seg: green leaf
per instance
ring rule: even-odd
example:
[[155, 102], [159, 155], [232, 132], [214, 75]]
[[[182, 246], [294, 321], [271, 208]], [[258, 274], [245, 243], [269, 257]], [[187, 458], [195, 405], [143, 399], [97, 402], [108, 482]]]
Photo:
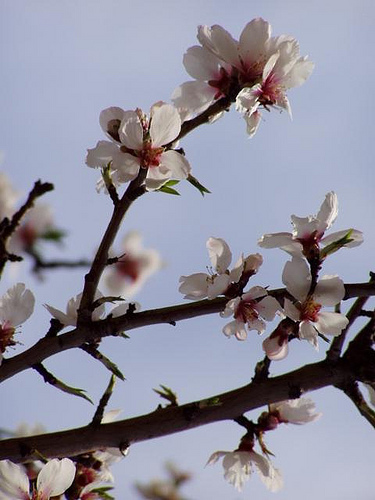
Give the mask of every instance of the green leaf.
[[174, 189], [165, 185], [162, 186], [162, 187], [157, 190], [157, 191], [169, 194], [176, 195], [180, 196], [180, 193]]
[[199, 190], [203, 197], [206, 193], [211, 193], [211, 191], [210, 191], [199, 182], [197, 178], [196, 178], [190, 174], [189, 174], [187, 178], [188, 182], [190, 182], [195, 188]]
[[39, 236], [39, 239], [56, 242], [59, 243], [65, 237], [67, 233], [65, 231], [55, 228], [51, 228], [46, 231], [46, 232]]
[[172, 406], [178, 406], [178, 401], [177, 394], [172, 391], [172, 389], [168, 388], [168, 387], [161, 384], [160, 385], [160, 386], [162, 390], [157, 389], [153, 389], [154, 393], [155, 392], [163, 398], [170, 402], [171, 407]]
[[84, 394], [86, 391], [82, 389], [72, 387], [67, 385], [61, 381], [55, 378], [54, 382], [49, 382], [57, 388], [66, 393], [74, 395], [82, 398], [93, 404], [93, 401], [85, 394]]

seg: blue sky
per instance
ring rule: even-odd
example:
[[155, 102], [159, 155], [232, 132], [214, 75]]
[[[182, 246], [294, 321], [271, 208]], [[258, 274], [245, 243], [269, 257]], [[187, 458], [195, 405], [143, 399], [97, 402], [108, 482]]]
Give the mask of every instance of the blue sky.
[[[338, 193], [340, 210], [335, 230], [354, 227], [365, 233], [363, 246], [334, 255], [323, 270], [328, 274], [338, 273], [346, 282], [366, 281], [373, 264], [375, 248], [374, 227], [373, 96], [375, 65], [370, 49], [375, 25], [375, 6], [371, 0], [300, 2], [296, 0], [238, 1], [175, 1], [147, 0], [141, 2], [89, 0], [71, 1], [4, 0], [0, 7], [0, 23], [2, 79], [0, 132], [3, 167], [19, 190], [26, 194], [37, 178], [55, 183], [55, 191], [44, 198], [53, 206], [57, 225], [69, 231], [63, 250], [46, 248], [47, 256], [92, 257], [111, 213], [110, 200], [94, 191], [98, 173], [84, 166], [85, 151], [104, 138], [98, 122], [99, 112], [109, 106], [148, 109], [157, 100], [168, 100], [175, 87], [189, 78], [181, 62], [184, 51], [195, 42], [197, 24], [221, 24], [237, 38], [247, 22], [260, 15], [272, 24], [274, 34], [288, 33], [299, 39], [302, 55], [308, 55], [317, 65], [308, 83], [289, 92], [294, 121], [285, 114], [267, 113], [254, 139], [247, 139], [244, 120], [233, 110], [213, 125], [201, 127], [181, 142], [194, 173], [213, 193], [203, 198], [189, 184], [181, 185], [181, 198], [151, 192], [132, 207], [119, 234], [119, 241], [130, 228], [142, 231], [146, 246], [157, 247], [168, 266], [151, 280], [137, 298], [145, 309], [183, 302], [178, 290], [178, 276], [203, 271], [209, 263], [204, 243], [209, 236], [226, 238], [236, 256], [257, 251], [257, 239], [264, 233], [290, 230], [290, 214], [304, 215], [316, 213], [328, 190]], [[262, 356], [261, 343], [254, 333], [245, 343], [226, 339], [221, 332], [224, 321], [217, 316], [185, 321], [174, 328], [164, 325], [132, 332], [130, 340], [106, 339], [101, 349], [121, 367], [128, 381], [118, 384], [110, 408], [123, 408], [123, 418], [153, 411], [159, 401], [151, 389], [163, 383], [175, 389], [183, 403], [247, 384], [255, 363]], [[343, 395], [332, 388], [311, 395], [324, 415], [320, 421], [301, 428], [289, 426], [269, 435], [267, 443], [276, 456], [275, 463], [284, 473], [285, 487], [276, 497], [282, 500], [326, 498], [332, 500], [371, 499], [373, 460], [370, 444], [372, 430]], [[203, 469], [212, 451], [236, 447], [243, 430], [230, 421], [134, 446], [128, 457], [115, 469], [117, 498], [137, 498], [131, 483], [160, 475], [165, 460], [175, 460], [178, 465], [193, 472], [195, 478], [184, 490], [188, 498], [272, 498], [257, 478], [250, 481], [241, 495], [223, 481], [221, 465]], [[45, 385], [34, 372], [25, 372], [2, 384], [0, 395], [5, 403], [0, 416], [0, 426], [11, 428], [21, 421], [43, 422], [50, 431], [86, 424], [94, 411], [85, 401], [77, 401]], [[23, 344], [16, 350], [31, 346], [48, 329], [49, 315], [41, 305], [45, 302], [62, 309], [70, 297], [82, 290], [83, 272], [50, 271], [41, 282], [28, 274], [28, 262], [18, 272], [17, 280], [24, 280], [36, 295], [37, 309], [18, 337]], [[49, 359], [45, 366], [68, 383], [86, 389], [97, 401], [107, 384], [108, 373], [81, 353], [70, 351]], [[287, 258], [280, 250], [262, 251], [265, 262], [255, 284], [281, 287], [281, 270]], [[324, 357], [324, 345], [318, 355], [306, 342], [293, 348], [287, 360], [271, 365], [275, 375]], [[9, 272], [0, 292], [7, 290], [12, 278]]]

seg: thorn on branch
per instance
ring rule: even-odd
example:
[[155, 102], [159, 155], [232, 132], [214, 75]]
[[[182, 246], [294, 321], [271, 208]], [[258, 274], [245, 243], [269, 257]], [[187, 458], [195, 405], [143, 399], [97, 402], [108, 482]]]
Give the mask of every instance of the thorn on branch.
[[89, 426], [96, 427], [101, 424], [103, 418], [105, 407], [106, 407], [113, 392], [115, 385], [115, 378], [112, 374], [108, 385], [99, 402], [99, 404], [96, 410], [92, 420]]

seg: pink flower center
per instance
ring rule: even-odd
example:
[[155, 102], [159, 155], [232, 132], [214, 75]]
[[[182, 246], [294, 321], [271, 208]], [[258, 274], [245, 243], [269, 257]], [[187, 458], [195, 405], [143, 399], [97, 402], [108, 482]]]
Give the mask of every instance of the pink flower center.
[[140, 271], [140, 265], [138, 260], [127, 255], [122, 258], [116, 264], [116, 268], [120, 275], [132, 282], [136, 281], [139, 275]]
[[143, 168], [147, 168], [158, 167], [160, 164], [161, 156], [164, 151], [164, 147], [153, 148], [151, 142], [148, 141], [144, 143], [143, 148], [139, 153], [140, 161], [141, 159], [141, 164]]
[[38, 235], [36, 231], [32, 226], [30, 223], [24, 223], [26, 224], [22, 225], [18, 231], [18, 235], [25, 249], [32, 247], [35, 242], [36, 238], [37, 240]]
[[321, 304], [314, 302], [312, 298], [310, 298], [302, 304], [300, 317], [301, 321], [307, 321], [316, 322], [318, 319], [319, 311], [321, 310], [322, 306]]
[[12, 326], [9, 321], [5, 321], [1, 326], [0, 324], [0, 352], [2, 352], [3, 353], [8, 346], [12, 346], [16, 345], [16, 343], [12, 338], [15, 332], [15, 327]]
[[252, 86], [256, 83], [261, 79], [265, 63], [264, 59], [250, 63], [246, 63], [242, 61], [242, 69], [239, 77], [241, 84], [248, 86]]
[[213, 79], [208, 81], [208, 84], [212, 87], [216, 89], [217, 89], [217, 91], [214, 97], [215, 100], [228, 94], [232, 80], [231, 77], [226, 70], [222, 67], [221, 67], [218, 74], [217, 79]]
[[258, 319], [259, 315], [255, 308], [257, 303], [255, 300], [250, 299], [245, 301], [240, 301], [239, 305], [238, 305], [234, 315], [235, 319], [236, 319], [244, 323], [247, 323]]
[[279, 98], [282, 93], [282, 89], [280, 85], [279, 79], [271, 72], [270, 74], [263, 83], [261, 89], [253, 93], [259, 98], [260, 104], [264, 106], [276, 104]]

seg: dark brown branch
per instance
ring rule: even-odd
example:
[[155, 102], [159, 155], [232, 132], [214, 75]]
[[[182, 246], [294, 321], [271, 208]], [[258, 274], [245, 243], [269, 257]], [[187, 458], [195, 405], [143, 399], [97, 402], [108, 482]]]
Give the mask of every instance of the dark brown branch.
[[[115, 336], [122, 332], [156, 324], [167, 324], [174, 325], [178, 321], [220, 312], [224, 308], [227, 301], [226, 297], [220, 297], [213, 300], [204, 300], [136, 313], [132, 313], [87, 324], [53, 338], [44, 338], [40, 340], [33, 346], [24, 352], [3, 361], [0, 367], [0, 382], [5, 380], [53, 355], [66, 350], [79, 347], [86, 343], [94, 343], [107, 336]], [[375, 295], [375, 284], [364, 283], [362, 292], [360, 284], [350, 285], [345, 285], [347, 297], [352, 297], [353, 291], [367, 295]], [[275, 296], [278, 300], [282, 300], [285, 289], [269, 290], [270, 295]]]
[[344, 393], [348, 396], [357, 408], [361, 415], [375, 428], [375, 411], [370, 408], [367, 404], [358, 386], [357, 382], [344, 383], [341, 387], [340, 387]]
[[247, 385], [238, 389], [215, 396], [211, 399], [220, 401], [215, 405], [208, 405], [203, 401], [199, 401], [180, 406], [169, 406], [155, 411], [149, 414], [127, 420], [101, 425], [96, 429], [90, 425], [81, 428], [31, 437], [4, 440], [0, 442], [0, 459], [9, 459], [17, 462], [30, 460], [36, 457], [36, 451], [48, 457], [66, 457], [94, 451], [99, 448], [112, 447], [120, 448], [122, 443], [127, 442], [131, 444], [156, 438], [224, 420], [232, 420], [245, 413], [273, 402], [290, 399], [294, 387], [298, 385], [301, 393], [312, 391], [331, 385], [340, 385], [346, 380], [353, 380], [349, 367], [344, 363], [331, 363], [324, 361], [318, 363], [307, 365], [299, 369], [283, 375]]

